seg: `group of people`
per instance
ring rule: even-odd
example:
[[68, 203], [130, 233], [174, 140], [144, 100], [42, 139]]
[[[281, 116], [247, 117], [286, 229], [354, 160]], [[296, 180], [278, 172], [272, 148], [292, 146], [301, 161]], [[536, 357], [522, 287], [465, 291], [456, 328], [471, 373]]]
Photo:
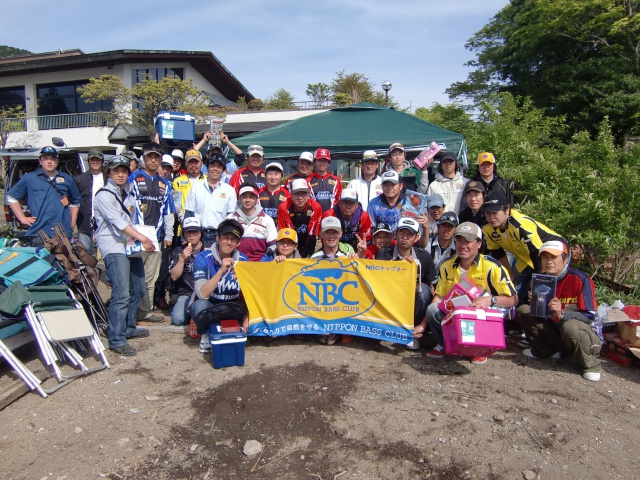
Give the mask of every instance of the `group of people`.
[[[441, 323], [444, 315], [437, 305], [463, 277], [487, 292], [473, 301], [474, 308], [498, 308], [524, 332], [519, 343], [525, 356], [541, 358], [572, 357], [587, 380], [600, 380], [598, 355], [602, 339], [601, 326], [596, 316], [595, 288], [589, 277], [570, 266], [571, 254], [566, 240], [543, 224], [515, 210], [509, 182], [498, 175], [496, 157], [488, 151], [478, 155], [478, 173], [472, 180], [464, 177], [456, 154], [442, 149], [434, 158], [439, 168], [430, 183], [426, 166], [420, 170], [407, 160], [403, 144], [395, 143], [389, 147], [387, 161], [382, 163], [373, 149], [363, 152], [360, 175], [344, 187], [340, 178], [330, 172], [331, 152], [325, 148], [300, 153], [296, 172], [285, 180], [283, 166], [276, 161], [263, 166], [265, 153], [260, 145], [251, 145], [245, 154], [222, 133], [222, 145], [210, 145], [203, 159], [200, 149], [210, 140], [206, 136], [183, 156], [179, 149], [166, 156], [162, 145], [153, 141], [143, 147], [140, 159], [131, 151], [112, 157], [106, 166], [99, 149], [88, 152], [90, 170], [74, 179], [57, 171], [57, 150], [44, 146], [40, 155], [41, 170], [26, 175], [8, 192], [8, 201], [18, 220], [30, 226], [27, 236], [37, 244], [37, 231], [62, 221], [70, 237], [77, 225], [79, 240], [92, 251], [94, 239], [102, 254], [113, 293], [109, 307], [109, 347], [124, 356], [137, 353], [127, 340], [150, 335], [148, 330], [135, 326], [138, 320], [158, 321], [152, 311], [155, 291], [157, 304], [164, 306], [167, 279], [171, 280], [176, 299], [171, 313], [172, 324], [183, 325], [193, 319], [202, 337], [200, 351], [211, 349], [207, 334], [208, 326], [222, 319], [237, 319], [246, 331], [248, 314], [234, 269], [235, 261], [285, 261], [291, 258], [328, 258], [345, 257], [415, 262], [418, 267], [414, 298], [414, 341], [407, 347], [419, 350], [424, 333], [429, 330], [435, 346], [427, 351], [428, 358], [441, 359], [445, 354]], [[557, 277], [557, 293], [549, 303], [550, 318], [533, 317], [529, 305], [532, 274], [543, 273]], [[415, 218], [403, 216], [401, 206], [407, 189], [427, 195], [426, 209]], [[126, 238], [138, 240], [147, 254], [142, 257], [127, 257], [124, 246]], [[153, 226], [157, 238], [149, 239], [136, 226]], [[19, 203], [25, 198], [33, 216], [26, 218]], [[336, 334], [321, 335], [320, 342], [334, 344]], [[224, 153], [231, 149], [236, 156], [230, 163]], [[472, 363], [485, 364], [487, 357], [474, 357]], [[155, 250], [151, 240], [156, 240], [161, 250]], [[354, 341], [351, 337], [343, 336], [342, 342]]]

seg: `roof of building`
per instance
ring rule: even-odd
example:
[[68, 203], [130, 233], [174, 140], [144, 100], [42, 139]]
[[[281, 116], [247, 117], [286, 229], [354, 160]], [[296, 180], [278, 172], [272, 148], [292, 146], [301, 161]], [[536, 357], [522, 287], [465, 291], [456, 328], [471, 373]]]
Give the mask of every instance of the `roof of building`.
[[79, 49], [54, 51], [0, 59], [0, 77], [50, 72], [112, 65], [124, 63], [134, 63], [138, 64], [164, 62], [188, 62], [225, 97], [234, 101], [242, 95], [248, 103], [255, 98], [246, 88], [211, 52], [201, 51], [149, 50], [118, 50], [86, 54]]

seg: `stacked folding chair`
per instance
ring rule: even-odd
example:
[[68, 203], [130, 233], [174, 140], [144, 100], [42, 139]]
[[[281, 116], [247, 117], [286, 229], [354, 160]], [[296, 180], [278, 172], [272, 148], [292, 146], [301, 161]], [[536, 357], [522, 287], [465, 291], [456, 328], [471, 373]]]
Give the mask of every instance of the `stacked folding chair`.
[[[37, 271], [38, 278], [42, 277], [41, 270], [36, 270], [40, 262], [45, 262], [40, 253], [27, 261], [11, 252], [10, 261], [20, 264], [8, 271], [13, 275], [0, 274], [2, 281], [10, 286], [0, 295], [0, 312], [15, 316], [23, 315], [28, 322], [39, 348], [44, 363], [51, 368], [59, 383], [51, 389], [42, 388], [41, 382], [11, 351], [0, 339], [0, 353], [31, 390], [36, 390], [43, 398], [75, 379], [109, 367], [99, 335], [87, 316], [83, 307], [74, 295], [73, 291], [64, 284], [57, 285], [62, 279], [55, 275], [48, 277], [44, 284], [38, 285], [31, 284], [25, 288], [20, 281], [14, 281], [19, 272], [23, 279], [29, 277], [29, 267]], [[91, 356], [99, 363], [97, 367], [89, 368], [85, 362]], [[62, 363], [68, 363], [73, 367], [71, 372], [65, 373]], [[33, 249], [25, 249], [31, 256]], [[0, 249], [0, 256], [7, 253]], [[92, 355], [85, 354], [90, 351]], [[46, 270], [46, 266], [40, 267]]]

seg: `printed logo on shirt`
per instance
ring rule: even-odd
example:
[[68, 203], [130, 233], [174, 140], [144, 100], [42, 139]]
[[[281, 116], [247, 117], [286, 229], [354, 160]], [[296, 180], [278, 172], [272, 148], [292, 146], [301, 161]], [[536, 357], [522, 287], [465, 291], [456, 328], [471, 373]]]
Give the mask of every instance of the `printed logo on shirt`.
[[64, 183], [65, 181], [66, 180], [62, 177], [56, 177], [56, 183]]
[[331, 185], [335, 185], [336, 183], [336, 181], [332, 179], [328, 179], [328, 184]]
[[501, 235], [497, 232], [493, 232], [491, 235], [492, 238], [495, 239], [501, 239]]

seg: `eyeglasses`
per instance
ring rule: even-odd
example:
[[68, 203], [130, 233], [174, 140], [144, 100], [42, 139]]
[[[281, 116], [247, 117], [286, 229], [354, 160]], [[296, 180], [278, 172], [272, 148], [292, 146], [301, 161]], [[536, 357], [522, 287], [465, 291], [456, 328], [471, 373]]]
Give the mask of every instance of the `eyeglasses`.
[[52, 155], [57, 157], [57, 151], [55, 148], [48, 146], [41, 148], [40, 154], [41, 156], [44, 155]]

